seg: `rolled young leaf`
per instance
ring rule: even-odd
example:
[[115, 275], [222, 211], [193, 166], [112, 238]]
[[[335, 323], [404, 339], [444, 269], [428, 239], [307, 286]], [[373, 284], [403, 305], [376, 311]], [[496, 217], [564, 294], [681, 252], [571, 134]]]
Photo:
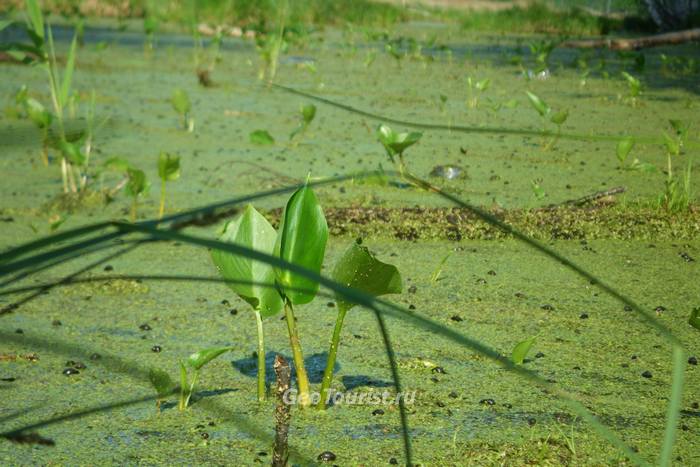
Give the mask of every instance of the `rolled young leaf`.
[[[232, 281], [248, 282], [246, 283], [231, 283], [227, 284], [232, 290], [248, 303], [264, 317], [268, 317], [274, 315], [280, 311], [283, 305], [281, 297], [275, 287], [275, 274], [273, 268], [268, 264], [219, 250], [212, 250], [211, 255], [214, 263], [223, 278]], [[227, 223], [220, 237], [221, 241], [233, 243], [258, 251], [269, 254], [274, 250], [277, 233], [267, 220], [252, 205], [248, 205], [243, 213], [235, 219]]]
[[[394, 293], [400, 293], [402, 289], [402, 279], [397, 267], [378, 260], [367, 248], [354, 241], [336, 264], [332, 274], [334, 280], [348, 287], [354, 288], [373, 296], [377, 296]], [[344, 299], [336, 293], [336, 300], [340, 310], [350, 310], [355, 304]]]
[[518, 343], [514, 348], [512, 352], [511, 359], [514, 364], [519, 365], [523, 363], [527, 355], [536, 341], [537, 337], [535, 336]]
[[[275, 246], [275, 254], [282, 259], [320, 274], [328, 236], [328, 227], [321, 207], [313, 191], [309, 186], [305, 185], [294, 193], [289, 200], [283, 213]], [[285, 295], [293, 305], [308, 303], [314, 299], [319, 287], [319, 283], [287, 270], [275, 269], [276, 278]]]
[[214, 359], [227, 352], [233, 350], [233, 347], [220, 347], [216, 348], [211, 348], [202, 350], [192, 354], [189, 356], [186, 362], [187, 366], [195, 370], [199, 370], [205, 365]]
[[531, 104], [540, 115], [544, 117], [551, 111], [550, 107], [542, 100], [538, 96], [526, 90], [526, 94]]

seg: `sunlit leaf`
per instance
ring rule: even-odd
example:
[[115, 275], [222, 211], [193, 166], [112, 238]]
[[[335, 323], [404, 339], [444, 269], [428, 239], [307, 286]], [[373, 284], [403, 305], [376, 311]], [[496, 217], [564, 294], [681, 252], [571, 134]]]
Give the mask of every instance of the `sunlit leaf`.
[[158, 174], [162, 181], [172, 181], [177, 180], [180, 176], [180, 157], [165, 152], [161, 152], [158, 161]]
[[50, 112], [38, 101], [28, 96], [24, 101], [26, 112], [32, 122], [40, 128], [46, 128], [51, 125], [52, 117]]
[[511, 360], [514, 364], [518, 365], [522, 365], [527, 355], [536, 341], [537, 337], [535, 336], [520, 342], [515, 346], [512, 352], [511, 356]]
[[301, 111], [302, 117], [304, 124], [308, 126], [315, 118], [317, 107], [313, 104], [307, 104], [302, 107]]
[[59, 96], [59, 100], [62, 107], [67, 105], [72, 83], [72, 79], [75, 65], [76, 50], [77, 44], [77, 36], [74, 35], [67, 58]]
[[695, 307], [691, 312], [691, 314], [689, 320], [689, 324], [695, 328], [699, 330], [700, 330], [700, 307]]
[[233, 350], [233, 347], [219, 347], [215, 348], [211, 348], [202, 350], [192, 354], [189, 356], [186, 362], [187, 366], [196, 370], [199, 370], [205, 365], [214, 359], [227, 352]]
[[569, 114], [568, 110], [563, 110], [565, 111], [560, 111], [555, 113], [550, 117], [550, 121], [555, 124], [558, 125], [562, 125], [568, 118]]
[[406, 149], [419, 141], [423, 134], [418, 132], [402, 133], [398, 133], [396, 132], [386, 125], [382, 124], [378, 127], [377, 134], [379, 140], [385, 148], [389, 155], [393, 156], [397, 154], [402, 154]]
[[616, 154], [617, 158], [621, 164], [623, 164], [631, 151], [635, 144], [634, 138], [628, 136], [622, 139], [617, 143], [616, 150]]
[[274, 139], [267, 130], [257, 130], [250, 133], [249, 138], [251, 143], [259, 145], [273, 145], [275, 141]]
[[112, 157], [105, 161], [103, 164], [104, 169], [115, 172], [126, 173], [130, 167], [128, 161], [123, 158], [119, 157]]
[[[373, 296], [379, 296], [387, 294], [398, 293], [402, 292], [402, 278], [396, 266], [384, 263], [376, 258], [367, 248], [353, 242], [336, 264], [332, 274], [332, 279], [348, 287], [354, 288]], [[356, 304], [347, 301], [340, 295], [336, 293], [336, 300], [339, 308], [347, 311]]]
[[[222, 277], [227, 280], [245, 283], [227, 283], [232, 290], [248, 303], [264, 317], [272, 316], [281, 310], [283, 305], [280, 295], [274, 286], [275, 282], [275, 274], [273, 268], [268, 264], [228, 252], [219, 250], [211, 250], [211, 256], [213, 261]], [[243, 213], [235, 219], [226, 224], [219, 240], [237, 244], [263, 253], [272, 254], [275, 246], [277, 233], [267, 220], [252, 205], [248, 205]]]
[[86, 161], [86, 157], [81, 150], [78, 144], [69, 142], [62, 139], [59, 143], [59, 148], [63, 157], [64, 157], [71, 163], [80, 166], [84, 165]]
[[145, 174], [142, 170], [133, 168], [127, 169], [128, 181], [125, 187], [125, 191], [129, 196], [136, 197], [144, 194], [148, 191], [149, 185]]
[[547, 115], [551, 110], [549, 106], [542, 100], [538, 96], [531, 92], [527, 91], [526, 90], [526, 94], [531, 104], [536, 111], [543, 117]]
[[[283, 213], [275, 246], [276, 255], [289, 262], [320, 274], [328, 235], [328, 228], [323, 211], [311, 187], [306, 185], [294, 193], [289, 200]], [[288, 270], [275, 269], [277, 281], [292, 304], [303, 304], [312, 301], [316, 294], [319, 286], [318, 282], [309, 279]]]
[[191, 105], [190, 100], [188, 94], [184, 90], [180, 89], [176, 89], [173, 93], [171, 99], [171, 103], [176, 112], [181, 115], [185, 115], [189, 113], [191, 109]]

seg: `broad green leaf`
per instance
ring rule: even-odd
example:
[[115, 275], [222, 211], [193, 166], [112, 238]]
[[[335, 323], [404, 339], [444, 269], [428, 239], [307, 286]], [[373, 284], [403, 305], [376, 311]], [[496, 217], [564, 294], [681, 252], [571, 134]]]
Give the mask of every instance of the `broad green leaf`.
[[[354, 288], [373, 296], [379, 296], [394, 293], [400, 293], [402, 289], [402, 279], [398, 270], [395, 266], [381, 262], [365, 247], [353, 242], [336, 264], [332, 274], [332, 279], [348, 287]], [[339, 309], [348, 310], [356, 305], [347, 301], [340, 295], [336, 293], [336, 299]]]
[[543, 117], [547, 115], [551, 110], [549, 106], [535, 94], [528, 91], [525, 92], [531, 104], [536, 111]]
[[29, 21], [33, 31], [38, 38], [44, 39], [44, 23], [43, 16], [38, 0], [26, 0], [26, 10]]
[[550, 121], [555, 124], [557, 125], [561, 125], [567, 120], [569, 115], [568, 110], [563, 110], [565, 111], [560, 111], [555, 113], [550, 117]]
[[190, 100], [188, 94], [184, 90], [180, 89], [176, 89], [173, 93], [171, 99], [171, 103], [176, 112], [181, 115], [185, 115], [189, 113], [191, 109], [191, 105]]
[[[275, 254], [284, 260], [320, 274], [328, 235], [328, 227], [321, 207], [312, 189], [307, 185], [294, 192], [289, 200], [283, 213], [275, 246]], [[311, 280], [287, 270], [275, 269], [277, 281], [292, 304], [303, 304], [312, 301], [316, 294], [319, 286], [318, 282]]]
[[678, 119], [670, 119], [669, 122], [672, 127], [678, 136], [682, 138], [686, 137], [690, 126], [688, 122], [684, 122]]
[[86, 161], [86, 156], [82, 152], [78, 144], [70, 142], [63, 140], [59, 141], [59, 148], [63, 157], [64, 157], [71, 163], [80, 166], [84, 165]]
[[177, 180], [180, 176], [180, 157], [162, 151], [159, 156], [158, 165], [158, 173], [160, 178], [164, 181], [172, 181]]
[[103, 163], [103, 167], [107, 170], [113, 171], [115, 172], [126, 173], [130, 167], [130, 164], [124, 158], [118, 157], [112, 157], [107, 160]]
[[203, 366], [219, 356], [229, 351], [233, 350], [233, 347], [219, 347], [215, 348], [211, 348], [202, 350], [192, 354], [189, 356], [186, 362], [187, 366], [196, 370], [200, 370]]
[[[264, 317], [273, 316], [281, 310], [283, 305], [282, 300], [275, 286], [275, 274], [273, 268], [268, 264], [220, 250], [211, 250], [211, 257], [221, 276], [227, 280], [244, 282], [248, 283], [227, 283], [229, 287]], [[248, 205], [245, 210], [240, 216], [226, 224], [219, 240], [240, 245], [263, 253], [272, 254], [274, 249], [277, 233], [267, 220], [252, 205]]]
[[535, 336], [521, 342], [517, 344], [514, 348], [512, 352], [511, 359], [514, 364], [518, 365], [522, 365], [527, 355], [536, 341], [537, 337]]
[[695, 328], [699, 330], [700, 330], [700, 307], [695, 307], [691, 312], [691, 314], [689, 320], [689, 324]]
[[69, 51], [65, 68], [59, 96], [61, 107], [65, 107], [67, 105], [72, 83], [72, 77], [74, 72], [77, 41], [77, 35], [74, 35]]
[[271, 145], [275, 143], [274, 139], [267, 130], [257, 130], [249, 133], [249, 138], [251, 143], [259, 145]]
[[133, 168], [127, 169], [127, 174], [129, 179], [125, 187], [125, 190], [128, 196], [136, 197], [144, 194], [148, 191], [149, 185], [145, 174], [142, 170]]
[[30, 97], [24, 100], [25, 109], [31, 121], [40, 128], [46, 128], [50, 126], [52, 119], [51, 113], [39, 102]]
[[176, 385], [172, 380], [167, 372], [163, 370], [155, 368], [151, 368], [149, 371], [149, 380], [152, 385], [157, 393], [158, 397], [162, 398], [170, 394], [174, 391]]
[[624, 138], [619, 141], [616, 148], [616, 152], [617, 158], [621, 164], [623, 164], [631, 151], [635, 144], [634, 138], [629, 136]]
[[304, 124], [308, 126], [312, 122], [315, 117], [317, 108], [314, 104], [307, 104], [302, 107], [301, 111], [302, 117]]
[[423, 134], [418, 132], [402, 133], [398, 133], [396, 132], [386, 125], [382, 124], [378, 128], [377, 133], [379, 140], [391, 156], [398, 154], [402, 154], [407, 148], [419, 141]]
[[10, 20], [0, 20], [0, 31], [4, 30], [6, 28], [14, 22]]

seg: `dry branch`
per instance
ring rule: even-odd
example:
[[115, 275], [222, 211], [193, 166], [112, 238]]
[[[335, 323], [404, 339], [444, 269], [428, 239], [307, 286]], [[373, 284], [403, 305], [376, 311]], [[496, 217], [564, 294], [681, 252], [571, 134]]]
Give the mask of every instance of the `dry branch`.
[[676, 45], [688, 42], [700, 40], [700, 28], [695, 28], [686, 30], [636, 38], [624, 39], [607, 39], [585, 40], [575, 40], [562, 42], [559, 47], [576, 48], [607, 48], [611, 50], [632, 50], [669, 45]]

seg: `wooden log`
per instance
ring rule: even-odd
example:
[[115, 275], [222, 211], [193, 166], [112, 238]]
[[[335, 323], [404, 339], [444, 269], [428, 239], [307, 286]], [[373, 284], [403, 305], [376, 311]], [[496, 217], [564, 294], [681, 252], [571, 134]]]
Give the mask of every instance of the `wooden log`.
[[669, 45], [675, 45], [700, 40], [700, 28], [695, 28], [686, 30], [636, 38], [622, 39], [623, 38], [613, 39], [579, 40], [565, 41], [559, 44], [560, 47], [573, 48], [607, 48], [611, 50], [634, 50]]

